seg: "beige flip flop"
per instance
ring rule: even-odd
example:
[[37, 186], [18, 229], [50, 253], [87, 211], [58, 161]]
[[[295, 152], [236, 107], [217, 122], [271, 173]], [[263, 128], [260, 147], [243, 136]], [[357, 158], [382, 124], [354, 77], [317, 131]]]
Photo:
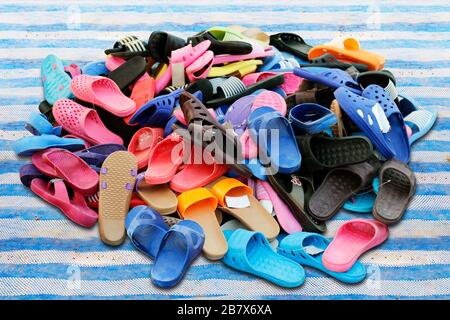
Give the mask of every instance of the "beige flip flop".
[[126, 151], [117, 151], [108, 156], [104, 162], [100, 171], [99, 206], [99, 231], [101, 240], [108, 245], [116, 246], [122, 244], [126, 236], [124, 220], [129, 210], [129, 206], [137, 174], [137, 161], [134, 155]]
[[139, 175], [136, 182], [136, 190], [139, 197], [150, 207], [156, 210], [162, 215], [168, 215], [174, 213], [177, 209], [178, 201], [176, 196], [174, 192], [169, 188], [168, 184], [149, 185], [143, 178], [143, 175]]
[[192, 220], [198, 223], [203, 228], [205, 235], [205, 242], [203, 248], [203, 252], [206, 257], [211, 260], [219, 260], [225, 255], [228, 249], [227, 243], [216, 216], [217, 200], [213, 194], [205, 188], [197, 188], [181, 193], [178, 197], [178, 212], [181, 217], [186, 220]]
[[251, 188], [236, 179], [232, 178], [221, 177], [214, 182], [210, 184], [210, 191], [214, 194], [218, 201], [220, 209], [237, 219], [250, 230], [262, 232], [268, 240], [274, 240], [280, 231], [279, 225], [275, 219], [267, 211], [255, 197]]

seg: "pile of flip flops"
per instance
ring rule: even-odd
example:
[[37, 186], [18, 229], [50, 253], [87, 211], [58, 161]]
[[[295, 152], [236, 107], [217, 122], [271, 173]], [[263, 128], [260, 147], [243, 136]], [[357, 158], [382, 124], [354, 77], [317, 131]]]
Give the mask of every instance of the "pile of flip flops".
[[[100, 240], [111, 246], [122, 245], [127, 235], [137, 249], [152, 259], [151, 280], [157, 286], [170, 287], [179, 283], [194, 260], [202, 253], [210, 260], [220, 260], [229, 267], [258, 276], [283, 287], [298, 287], [306, 280], [303, 266], [315, 268], [342, 282], [357, 283], [366, 277], [366, 269], [358, 259], [363, 253], [387, 240], [388, 227], [401, 219], [416, 188], [416, 179], [407, 164], [410, 158], [410, 145], [428, 132], [436, 120], [436, 113], [418, 108], [414, 100], [397, 92], [395, 76], [384, 68], [385, 57], [363, 49], [355, 38], [340, 38], [323, 45], [311, 46], [294, 33], [268, 35], [256, 28], [211, 27], [185, 40], [165, 32], [152, 32], [147, 43], [134, 36], [127, 36], [105, 51], [106, 59], [81, 66], [64, 62], [54, 55], [45, 57], [41, 70], [45, 99], [39, 106], [40, 113], [32, 112], [25, 128], [33, 134], [15, 141], [13, 148], [19, 156], [31, 156], [31, 162], [20, 169], [21, 181], [37, 195], [57, 208], [73, 222], [84, 227], [92, 227], [98, 222]], [[374, 219], [354, 219], [342, 223], [331, 240], [323, 236], [327, 223], [341, 208], [357, 213], [372, 213]]]

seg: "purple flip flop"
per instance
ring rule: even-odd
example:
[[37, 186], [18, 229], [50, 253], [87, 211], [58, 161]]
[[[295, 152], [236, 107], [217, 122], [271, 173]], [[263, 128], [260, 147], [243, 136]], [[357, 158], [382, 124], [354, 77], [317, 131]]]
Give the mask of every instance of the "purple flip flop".
[[224, 121], [232, 124], [234, 130], [240, 137], [243, 133], [247, 127], [248, 122], [248, 118], [250, 114], [253, 103], [257, 95], [248, 95], [250, 96], [245, 96], [235, 101], [228, 109], [224, 117]]
[[20, 170], [20, 179], [23, 185], [24, 185], [29, 188], [33, 179], [37, 178], [46, 180], [50, 180], [51, 178], [45, 175], [38, 170], [34, 165], [30, 163], [31, 164], [26, 164], [21, 167]]
[[123, 145], [119, 144], [110, 143], [108, 144], [104, 144], [96, 145], [86, 149], [79, 151], [75, 152], [75, 155], [79, 156], [82, 159], [91, 167], [97, 172], [100, 172], [100, 168], [107, 157], [112, 153], [118, 151], [126, 151], [126, 149]]

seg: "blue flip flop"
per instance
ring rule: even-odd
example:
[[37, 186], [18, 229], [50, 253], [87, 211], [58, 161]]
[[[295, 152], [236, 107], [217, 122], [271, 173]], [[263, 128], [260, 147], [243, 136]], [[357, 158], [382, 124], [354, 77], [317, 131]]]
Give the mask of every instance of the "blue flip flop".
[[24, 128], [34, 135], [38, 135], [47, 134], [53, 135], [60, 136], [62, 131], [62, 127], [60, 126], [55, 127], [50, 123], [45, 115], [41, 113], [35, 112], [31, 112], [29, 119]]
[[301, 133], [315, 134], [320, 133], [330, 127], [337, 123], [337, 119], [335, 114], [328, 109], [318, 104], [314, 103], [304, 103], [296, 106], [292, 108], [289, 112], [289, 119], [291, 122], [293, 127]]
[[171, 227], [162, 240], [159, 250], [154, 262], [151, 272], [151, 280], [157, 286], [165, 288], [172, 287], [179, 283], [194, 260], [201, 254], [205, 238], [204, 231], [198, 223], [190, 220], [183, 220]]
[[52, 54], [49, 54], [43, 61], [41, 68], [41, 78], [43, 83], [45, 100], [52, 105], [58, 100], [64, 98], [72, 98], [74, 97], [70, 87], [71, 81], [71, 77], [65, 72], [64, 68], [64, 64], [59, 58]]
[[222, 259], [223, 263], [230, 267], [262, 278], [279, 286], [290, 288], [301, 286], [304, 282], [305, 278], [305, 271], [300, 265], [289, 259], [273, 251], [268, 241], [262, 233], [249, 231], [243, 229], [239, 229], [234, 231], [228, 230], [224, 230], [224, 234], [228, 244], [228, 250], [226, 254]]
[[342, 282], [347, 283], [358, 283], [364, 280], [366, 276], [366, 270], [362, 263], [358, 261], [355, 263], [351, 269], [345, 272], [334, 272], [325, 268], [322, 261], [322, 256], [331, 241], [319, 234], [306, 232], [297, 232], [284, 237], [280, 242], [278, 248], [278, 253], [302, 265], [311, 267], [317, 269]]
[[335, 89], [343, 87], [352, 92], [357, 94], [361, 94], [361, 88], [359, 84], [346, 72], [342, 70], [338, 69], [329, 69], [321, 73], [315, 73], [308, 71], [303, 68], [294, 68], [294, 74], [309, 81], [321, 84], [331, 88]]
[[376, 111], [383, 116], [385, 121], [387, 121], [380, 105], [375, 101], [363, 97], [352, 92], [345, 88], [342, 87], [333, 92], [339, 104], [344, 111], [350, 118], [367, 136], [378, 151], [387, 159], [394, 157], [395, 153], [388, 140], [386, 133], [383, 133], [376, 119], [374, 112]]
[[168, 231], [169, 229], [160, 214], [155, 210], [144, 205], [139, 205], [130, 210], [126, 217], [125, 224], [127, 234], [133, 244], [138, 250], [147, 255], [152, 259], [155, 259], [159, 249], [162, 240]]
[[104, 76], [108, 75], [110, 71], [108, 70], [104, 61], [95, 61], [85, 64], [82, 68], [82, 74], [84, 74], [94, 76]]
[[70, 151], [74, 151], [78, 150], [83, 149], [85, 143], [82, 139], [68, 138], [59, 137], [54, 135], [43, 134], [39, 136], [27, 136], [13, 142], [12, 147], [15, 152], [20, 156], [30, 156], [35, 152], [49, 148], [54, 147], [65, 149]]
[[399, 94], [398, 99], [398, 107], [403, 116], [404, 117], [405, 117], [411, 113], [411, 112], [419, 110], [418, 106], [420, 105], [411, 97], [405, 94]]
[[345, 202], [343, 208], [349, 211], [360, 213], [371, 213], [375, 202], [376, 196], [377, 195], [372, 192], [366, 192], [364, 193], [358, 194], [352, 197]]
[[413, 111], [407, 115], [404, 119], [405, 124], [412, 129], [412, 134], [409, 138], [409, 144], [411, 145], [430, 131], [436, 121], [437, 117], [437, 113], [435, 110], [431, 111], [422, 109], [421, 110]]
[[388, 119], [390, 125], [390, 129], [386, 134], [387, 139], [391, 146], [394, 152], [394, 158], [406, 163], [409, 162], [410, 154], [410, 148], [409, 141], [405, 126], [405, 123], [402, 115], [394, 101], [393, 102], [388, 93], [381, 87], [377, 85], [370, 85], [364, 89], [362, 96], [368, 99], [378, 102], [383, 109], [387, 119]]
[[[292, 173], [299, 170], [301, 162], [301, 156], [292, 127], [289, 121], [279, 113], [272, 108], [268, 107], [259, 107], [250, 114], [248, 124], [250, 136], [257, 144], [259, 148], [263, 149], [261, 153], [270, 160], [271, 169], [277, 170], [279, 172], [287, 174]], [[275, 133], [271, 130], [278, 130], [279, 140], [275, 142], [277, 148], [273, 148], [271, 139]], [[279, 146], [282, 146], [283, 155], [281, 155]]]

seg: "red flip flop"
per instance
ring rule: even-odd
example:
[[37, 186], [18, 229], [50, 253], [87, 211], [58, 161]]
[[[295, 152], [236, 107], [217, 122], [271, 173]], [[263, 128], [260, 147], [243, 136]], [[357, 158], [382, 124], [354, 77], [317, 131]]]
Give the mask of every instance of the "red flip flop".
[[145, 179], [148, 184], [161, 184], [166, 183], [172, 180], [181, 164], [182, 164], [185, 144], [181, 136], [173, 133], [163, 140], [156, 144], [151, 153], [149, 158], [148, 167], [145, 173]]
[[170, 188], [175, 191], [181, 193], [186, 191], [204, 186], [214, 181], [223, 175], [228, 171], [228, 167], [225, 165], [216, 163], [211, 155], [207, 154], [205, 160], [203, 156], [197, 161], [194, 150], [199, 147], [194, 147], [191, 151], [191, 155], [190, 162], [184, 165], [182, 169], [174, 176], [170, 183]]
[[53, 149], [43, 153], [42, 158], [47, 164], [53, 167], [56, 173], [58, 178], [64, 179], [71, 187], [85, 195], [94, 194], [98, 188], [99, 178], [97, 173], [85, 162], [81, 158], [66, 150], [62, 149]]
[[138, 162], [138, 169], [142, 169], [148, 165], [150, 154], [154, 147], [159, 142], [163, 139], [163, 128], [155, 128], [145, 127], [138, 130], [132, 137], [128, 146], [128, 151], [134, 154]]
[[36, 178], [32, 180], [30, 187], [32, 191], [46, 201], [60, 209], [70, 220], [84, 227], [92, 227], [97, 222], [98, 216], [96, 212], [87, 206], [84, 196], [79, 192], [75, 190], [72, 190], [73, 194], [72, 198], [69, 197], [69, 192], [67, 187], [63, 180], [58, 179], [54, 179], [48, 182], [43, 179]]

